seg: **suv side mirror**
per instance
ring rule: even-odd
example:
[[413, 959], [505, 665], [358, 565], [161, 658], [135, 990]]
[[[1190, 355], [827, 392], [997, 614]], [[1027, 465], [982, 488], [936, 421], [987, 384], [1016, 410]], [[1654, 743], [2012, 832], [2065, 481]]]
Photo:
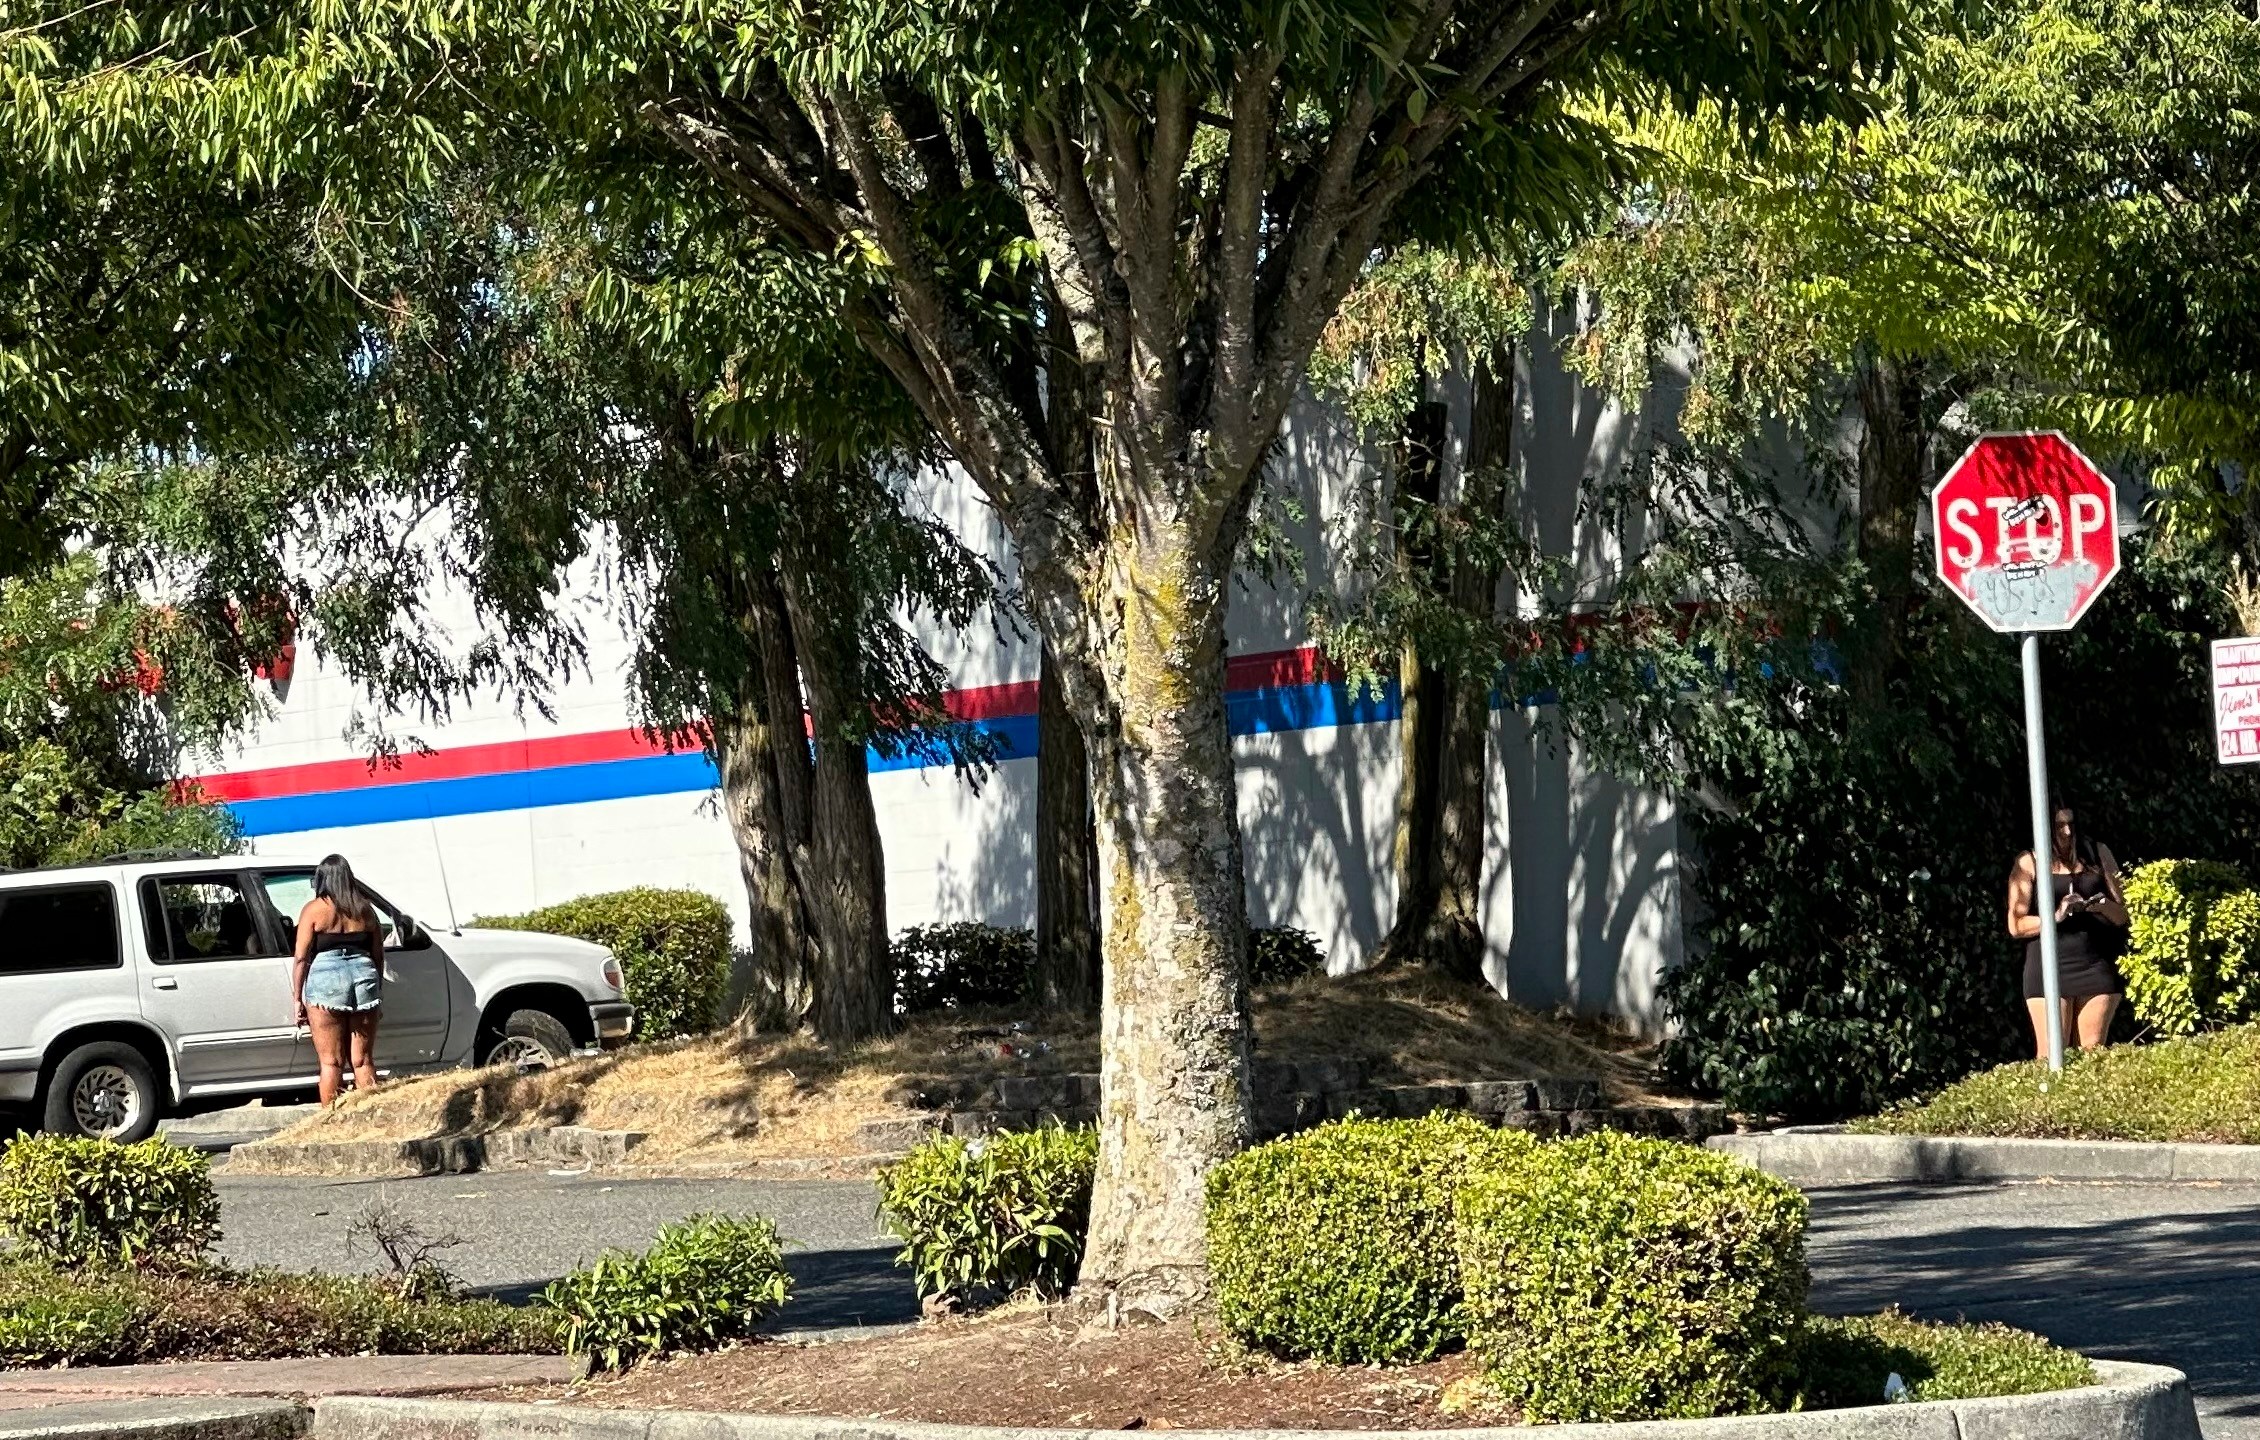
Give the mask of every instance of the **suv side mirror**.
[[429, 948], [434, 942], [426, 928], [409, 916], [403, 914], [396, 917], [397, 948], [407, 952]]

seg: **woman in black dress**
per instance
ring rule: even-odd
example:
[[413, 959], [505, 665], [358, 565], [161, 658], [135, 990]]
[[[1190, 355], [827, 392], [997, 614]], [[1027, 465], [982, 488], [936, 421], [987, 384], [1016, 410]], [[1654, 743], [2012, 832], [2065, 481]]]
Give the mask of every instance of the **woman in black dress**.
[[[2116, 959], [2124, 951], [2129, 921], [2118, 867], [2109, 849], [2076, 834], [2071, 807], [2059, 805], [2053, 809], [2050, 877], [2055, 909], [2063, 1036], [2085, 1050], [2103, 1046], [2124, 990]], [[2037, 1056], [2046, 1058], [2046, 1005], [2042, 980], [2034, 858], [2030, 851], [2019, 857], [2008, 881], [2007, 918], [2010, 937], [2027, 941], [2023, 989], [2034, 1030]]]

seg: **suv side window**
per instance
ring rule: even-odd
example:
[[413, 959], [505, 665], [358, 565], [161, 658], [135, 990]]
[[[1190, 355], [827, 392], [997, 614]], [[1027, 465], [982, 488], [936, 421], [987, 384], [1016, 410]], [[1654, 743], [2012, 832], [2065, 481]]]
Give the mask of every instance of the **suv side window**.
[[[304, 870], [287, 871], [263, 871], [259, 877], [274, 915], [278, 917], [288, 945], [294, 948], [297, 919], [304, 906], [314, 898], [312, 872]], [[376, 908], [383, 943], [387, 949], [397, 948], [398, 925], [393, 911], [372, 893], [371, 899]]]
[[188, 963], [275, 955], [279, 953], [260, 924], [241, 876], [232, 874], [150, 877], [141, 882], [141, 897], [151, 956], [161, 963]]
[[8, 889], [0, 892], [0, 974], [15, 974], [122, 967], [114, 886], [103, 882]]

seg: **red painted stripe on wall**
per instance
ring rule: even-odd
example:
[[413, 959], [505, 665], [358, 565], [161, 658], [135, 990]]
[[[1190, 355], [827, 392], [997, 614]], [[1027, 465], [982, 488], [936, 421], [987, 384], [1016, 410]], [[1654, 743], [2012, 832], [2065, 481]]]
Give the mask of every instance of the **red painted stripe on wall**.
[[[646, 757], [667, 752], [635, 727], [447, 748], [428, 753], [408, 753], [388, 762], [351, 758], [205, 775], [184, 780], [180, 787], [214, 803], [267, 799], [380, 786], [541, 770], [555, 767]], [[1237, 693], [1337, 679], [1340, 671], [1326, 663], [1314, 646], [1299, 649], [1234, 656], [1227, 660], [1226, 689]], [[1040, 688], [1035, 680], [949, 690], [942, 700], [952, 718], [971, 721], [1004, 719], [1036, 714]], [[686, 730], [677, 737], [676, 750], [698, 748], [698, 735]]]

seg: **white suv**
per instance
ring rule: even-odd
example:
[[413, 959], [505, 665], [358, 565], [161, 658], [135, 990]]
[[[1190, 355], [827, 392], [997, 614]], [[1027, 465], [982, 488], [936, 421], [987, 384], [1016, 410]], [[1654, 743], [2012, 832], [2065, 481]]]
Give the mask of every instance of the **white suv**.
[[[318, 1076], [308, 1033], [293, 1026], [289, 984], [294, 918], [311, 893], [312, 865], [259, 857], [119, 858], [116, 862], [0, 874], [0, 1106], [30, 1106], [44, 1129], [130, 1141], [147, 1136], [163, 1113], [210, 1106], [214, 1099], [308, 1089]], [[372, 893], [385, 923], [383, 1008], [375, 1056], [379, 1071], [395, 1076], [474, 1064], [553, 1061], [581, 1049], [624, 1041], [634, 1026], [618, 960], [605, 948], [572, 938], [523, 932], [467, 929], [434, 934]]]

